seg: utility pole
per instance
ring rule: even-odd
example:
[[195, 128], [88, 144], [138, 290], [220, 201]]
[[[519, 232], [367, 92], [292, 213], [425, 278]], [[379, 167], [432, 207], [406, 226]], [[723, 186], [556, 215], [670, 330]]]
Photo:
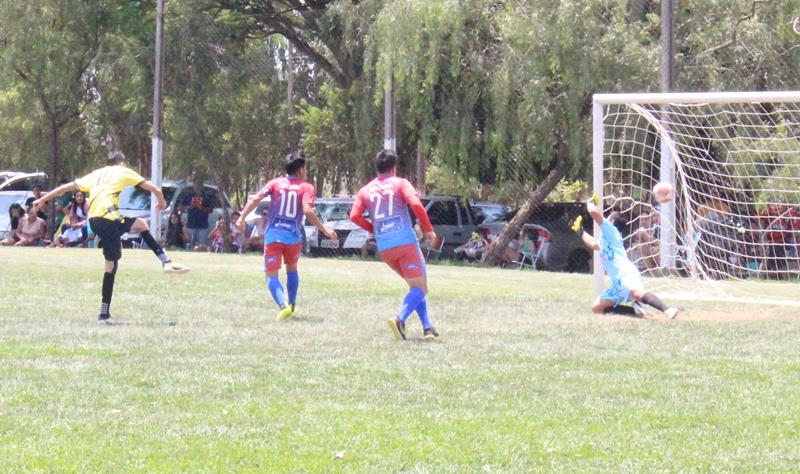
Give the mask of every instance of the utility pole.
[[[164, 0], [157, 0], [156, 21], [154, 81], [153, 124], [151, 167], [151, 181], [160, 188], [162, 182], [163, 162], [163, 80], [164, 58], [163, 56]], [[161, 224], [160, 213], [155, 196], [151, 194], [150, 228], [155, 239], [159, 240], [161, 236]]]
[[396, 152], [396, 125], [395, 120], [396, 116], [395, 109], [395, 99], [393, 87], [393, 75], [391, 66], [389, 66], [387, 74], [387, 84], [385, 89], [384, 108], [384, 149]]

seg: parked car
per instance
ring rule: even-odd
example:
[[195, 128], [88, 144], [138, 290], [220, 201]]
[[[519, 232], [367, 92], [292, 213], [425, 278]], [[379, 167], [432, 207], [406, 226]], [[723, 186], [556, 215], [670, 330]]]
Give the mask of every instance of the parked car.
[[[150, 215], [150, 203], [151, 193], [135, 187], [126, 187], [120, 195], [120, 211], [123, 216], [143, 219], [149, 223]], [[178, 207], [183, 199], [192, 189], [191, 180], [163, 180], [161, 186], [167, 206], [161, 213], [161, 228], [166, 230], [170, 213]], [[209, 233], [219, 219], [224, 212], [231, 212], [231, 205], [228, 196], [215, 185], [208, 183], [204, 183], [204, 192], [210, 195], [213, 209], [209, 217]], [[128, 246], [134, 241], [141, 238], [138, 232], [129, 232], [122, 236], [123, 245]], [[185, 226], [187, 217], [184, 212], [182, 219]]]
[[24, 207], [25, 207], [25, 201], [34, 196], [30, 190], [22, 190], [20, 191], [0, 191], [0, 240], [4, 240], [10, 236], [10, 224], [9, 209], [14, 202]]
[[474, 215], [476, 224], [487, 224], [496, 222], [502, 219], [509, 213], [510, 209], [506, 206], [500, 203], [490, 202], [471, 202], [470, 207]]
[[[539, 267], [552, 271], [580, 272], [587, 273], [591, 271], [590, 265], [592, 254], [583, 244], [579, 236], [571, 230], [571, 224], [578, 215], [584, 215], [583, 223], [585, 231], [592, 232], [592, 218], [587, 214], [584, 203], [541, 203], [526, 222], [526, 229], [536, 225], [545, 229], [551, 234], [551, 241], [545, 250], [538, 263]], [[516, 214], [515, 210], [510, 212], [500, 220], [491, 223], [481, 224], [479, 228], [488, 234], [491, 240], [496, 238], [503, 230], [507, 224]]]
[[42, 172], [26, 173], [18, 172], [4, 171], [0, 173], [0, 191], [30, 191], [34, 185], [44, 186], [47, 180], [47, 175]]
[[443, 253], [448, 256], [452, 255], [455, 248], [467, 242], [478, 226], [472, 210], [469, 205], [465, 205], [462, 199], [452, 196], [426, 196], [421, 199], [437, 235], [444, 238], [444, 244]]
[[312, 255], [329, 254], [359, 254], [370, 237], [369, 233], [359, 227], [349, 219], [349, 214], [355, 199], [351, 197], [333, 197], [331, 198], [320, 198], [316, 200], [315, 211], [320, 220], [326, 225], [336, 231], [339, 241], [333, 241], [320, 234], [317, 228], [312, 225], [304, 225], [308, 248]]

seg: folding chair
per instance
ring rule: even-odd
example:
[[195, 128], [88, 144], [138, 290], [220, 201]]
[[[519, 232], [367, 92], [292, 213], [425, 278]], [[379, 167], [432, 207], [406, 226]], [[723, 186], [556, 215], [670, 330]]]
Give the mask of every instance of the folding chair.
[[430, 260], [431, 253], [433, 253], [436, 259], [440, 258], [441, 254], [443, 250], [445, 240], [443, 236], [437, 236], [434, 241], [433, 245], [429, 245], [426, 241], [424, 248], [426, 251], [426, 260]]

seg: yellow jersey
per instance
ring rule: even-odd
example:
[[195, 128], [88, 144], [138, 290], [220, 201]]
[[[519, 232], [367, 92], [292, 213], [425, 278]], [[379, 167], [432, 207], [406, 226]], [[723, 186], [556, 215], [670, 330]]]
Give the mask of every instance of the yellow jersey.
[[137, 186], [146, 180], [130, 168], [118, 165], [114, 165], [99, 169], [74, 181], [81, 191], [88, 193], [88, 199], [89, 205], [88, 218], [99, 217], [114, 221], [122, 217], [119, 211], [119, 196], [123, 189], [129, 186]]

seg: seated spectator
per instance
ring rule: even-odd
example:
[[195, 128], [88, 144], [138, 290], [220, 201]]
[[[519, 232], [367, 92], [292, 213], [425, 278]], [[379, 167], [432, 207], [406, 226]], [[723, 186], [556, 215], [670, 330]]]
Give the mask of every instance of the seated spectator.
[[230, 242], [230, 221], [224, 213], [217, 221], [208, 236], [209, 242], [209, 246], [208, 250], [217, 253], [221, 253], [226, 251], [226, 241]]
[[478, 232], [473, 232], [469, 240], [464, 244], [455, 248], [454, 252], [457, 259], [464, 259], [470, 261], [479, 260], [488, 244], [486, 239]]
[[21, 219], [25, 216], [25, 212], [22, 206], [18, 203], [14, 203], [9, 208], [9, 216], [10, 224], [9, 229], [10, 233], [9, 237], [1, 241], [0, 240], [0, 245], [7, 246], [15, 245], [19, 238], [16, 233]]
[[67, 222], [62, 226], [61, 233], [57, 241], [59, 247], [74, 247], [83, 246], [88, 237], [87, 227], [84, 220], [83, 223], [77, 215], [70, 215], [68, 224]]
[[504, 250], [502, 257], [502, 261], [504, 265], [510, 264], [514, 262], [518, 262], [520, 258], [521, 238], [521, 232], [514, 239], [509, 242], [507, 246]]
[[252, 230], [245, 244], [245, 251], [250, 250], [263, 251], [264, 245], [264, 231], [269, 219], [269, 207], [264, 207], [261, 215], [249, 221], [248, 224], [252, 226]]
[[369, 234], [369, 235], [364, 245], [361, 250], [361, 259], [367, 259], [371, 256], [377, 256], [378, 252], [377, 243], [373, 234]]
[[25, 216], [20, 219], [18, 227], [15, 232], [18, 239], [13, 246], [29, 246], [40, 245], [46, 233], [47, 226], [44, 220], [40, 218], [32, 207], [29, 207]]
[[88, 201], [86, 199], [86, 194], [81, 191], [77, 191], [70, 202], [64, 208], [66, 216], [77, 216], [81, 225], [86, 225], [89, 207]]
[[166, 232], [165, 246], [169, 249], [173, 248], [186, 249], [190, 241], [190, 237], [188, 232], [184, 227], [179, 212], [172, 212], [170, 215]]
[[[25, 204], [26, 208], [30, 208], [31, 204], [36, 200], [40, 199], [42, 196], [42, 186], [38, 184], [34, 184], [31, 189], [33, 196], [27, 199]], [[46, 222], [48, 217], [43, 208], [37, 210], [37, 214], [39, 218], [40, 218]]]

